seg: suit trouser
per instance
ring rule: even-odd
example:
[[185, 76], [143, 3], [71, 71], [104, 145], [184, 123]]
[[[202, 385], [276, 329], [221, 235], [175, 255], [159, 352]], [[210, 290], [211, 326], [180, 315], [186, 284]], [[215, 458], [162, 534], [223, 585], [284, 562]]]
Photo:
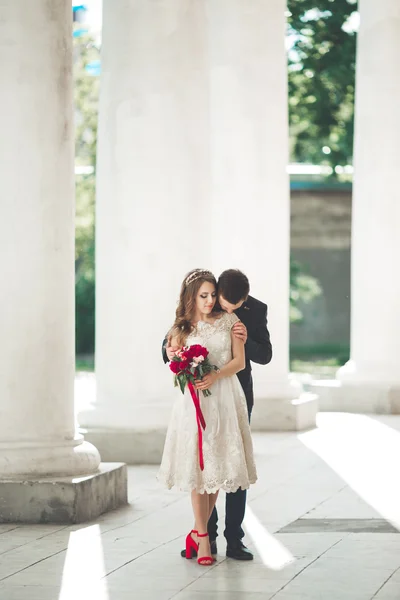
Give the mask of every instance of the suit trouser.
[[[228, 543], [233, 543], [242, 539], [245, 535], [242, 526], [245, 514], [247, 490], [242, 490], [240, 487], [236, 492], [226, 494], [225, 528], [224, 535]], [[216, 540], [218, 533], [218, 514], [215, 506], [208, 523], [208, 530], [210, 541]], [[249, 423], [251, 416], [252, 406], [247, 405], [249, 418]]]

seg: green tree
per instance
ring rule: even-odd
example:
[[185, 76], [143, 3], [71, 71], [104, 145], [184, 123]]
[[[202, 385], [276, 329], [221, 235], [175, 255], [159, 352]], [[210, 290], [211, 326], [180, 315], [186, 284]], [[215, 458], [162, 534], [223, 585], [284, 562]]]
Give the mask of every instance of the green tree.
[[96, 152], [99, 79], [88, 74], [86, 67], [91, 61], [99, 59], [99, 49], [89, 36], [74, 38], [74, 96], [75, 106], [76, 152], [75, 165], [89, 167], [89, 172], [85, 174], [77, 174], [76, 179], [76, 249], [75, 262], [76, 284], [76, 354], [94, 353], [95, 297], [95, 234]]
[[309, 162], [315, 164], [326, 164], [333, 167], [352, 163], [353, 140], [353, 112], [354, 100], [356, 36], [354, 32], [357, 16], [357, 0], [288, 0], [288, 34], [292, 44], [289, 54], [289, 114], [291, 130], [292, 152], [292, 159], [298, 162]]

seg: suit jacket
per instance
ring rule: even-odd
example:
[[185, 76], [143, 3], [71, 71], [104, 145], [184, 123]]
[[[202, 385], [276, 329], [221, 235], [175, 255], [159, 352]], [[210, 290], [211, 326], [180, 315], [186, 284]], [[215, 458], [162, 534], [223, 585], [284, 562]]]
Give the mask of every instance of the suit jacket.
[[[252, 371], [251, 362], [266, 365], [271, 361], [272, 355], [272, 348], [269, 331], [267, 325], [267, 305], [250, 296], [235, 313], [239, 319], [243, 322], [247, 329], [248, 337], [245, 347], [245, 353], [246, 365], [244, 369], [236, 374], [242, 387], [245, 395], [248, 408], [250, 415], [254, 402]], [[165, 338], [162, 348], [164, 363], [169, 362], [165, 350], [166, 340]]]
[[243, 322], [247, 329], [248, 337], [245, 347], [245, 354], [246, 364], [245, 369], [236, 374], [241, 384], [246, 397], [247, 405], [250, 413], [254, 403], [252, 372], [251, 362], [264, 365], [268, 364], [272, 358], [272, 348], [267, 323], [267, 314], [268, 310], [267, 305], [251, 296], [243, 304], [235, 313], [239, 319]]

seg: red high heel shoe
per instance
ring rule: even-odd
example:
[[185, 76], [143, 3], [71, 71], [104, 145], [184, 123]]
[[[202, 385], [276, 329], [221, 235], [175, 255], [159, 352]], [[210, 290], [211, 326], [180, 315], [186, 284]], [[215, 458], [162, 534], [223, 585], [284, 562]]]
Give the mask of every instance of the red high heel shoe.
[[[215, 561], [215, 559], [211, 556], [202, 556], [197, 559], [197, 561], [199, 565], [208, 566], [212, 565]], [[197, 533], [198, 538], [204, 537], [208, 537], [209, 533], [205, 533], [203, 534]], [[196, 546], [199, 547], [199, 545]]]
[[186, 540], [186, 559], [190, 559], [194, 558], [197, 554], [198, 547], [198, 543], [192, 538], [191, 534], [193, 533], [197, 535], [197, 530], [191, 530], [191, 532], [187, 535]]

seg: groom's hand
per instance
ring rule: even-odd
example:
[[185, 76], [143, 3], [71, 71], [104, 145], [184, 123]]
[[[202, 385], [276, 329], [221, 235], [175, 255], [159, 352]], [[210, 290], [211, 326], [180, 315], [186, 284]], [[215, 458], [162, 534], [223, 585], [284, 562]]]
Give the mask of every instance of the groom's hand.
[[246, 326], [241, 322], [239, 321], [234, 325], [232, 329], [234, 336], [244, 342], [244, 344], [246, 343], [248, 335]]

